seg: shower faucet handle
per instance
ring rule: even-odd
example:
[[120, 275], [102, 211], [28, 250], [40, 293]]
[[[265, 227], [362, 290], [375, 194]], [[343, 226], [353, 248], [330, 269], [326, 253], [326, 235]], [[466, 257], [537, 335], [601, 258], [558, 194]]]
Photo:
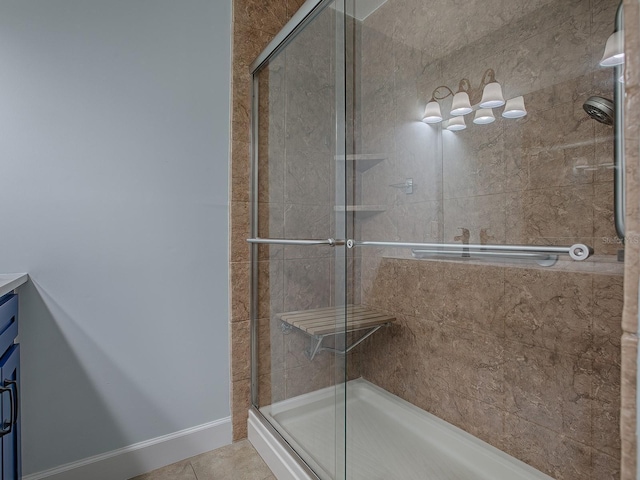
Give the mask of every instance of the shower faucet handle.
[[462, 241], [462, 243], [468, 244], [470, 239], [470, 231], [468, 228], [462, 227], [458, 228], [462, 231], [461, 235], [454, 236], [454, 241]]

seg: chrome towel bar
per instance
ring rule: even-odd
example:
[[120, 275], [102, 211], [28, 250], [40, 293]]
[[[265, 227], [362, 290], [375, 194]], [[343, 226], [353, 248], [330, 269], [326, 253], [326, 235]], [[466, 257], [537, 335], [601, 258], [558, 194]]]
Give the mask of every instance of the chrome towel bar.
[[246, 241], [252, 244], [280, 245], [301, 246], [308, 246], [325, 245], [333, 247], [339, 245], [343, 245], [345, 244], [344, 240], [336, 240], [332, 238], [326, 239], [302, 239], [298, 240], [290, 239], [266, 238], [250, 238]]

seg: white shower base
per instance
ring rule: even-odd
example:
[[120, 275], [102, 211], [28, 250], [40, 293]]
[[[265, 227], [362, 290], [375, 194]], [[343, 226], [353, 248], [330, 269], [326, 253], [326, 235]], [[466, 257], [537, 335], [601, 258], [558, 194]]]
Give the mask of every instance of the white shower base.
[[[548, 476], [452, 425], [382, 389], [363, 379], [347, 382], [347, 480], [554, 480]], [[336, 439], [344, 438], [340, 431], [343, 427], [336, 423], [336, 407], [342, 412], [344, 399], [344, 386], [337, 396], [335, 387], [331, 387], [260, 408], [261, 412], [322, 480], [333, 480], [335, 475]], [[280, 480], [313, 478], [294, 466], [286, 453], [259, 423], [252, 411], [249, 422], [249, 438]]]

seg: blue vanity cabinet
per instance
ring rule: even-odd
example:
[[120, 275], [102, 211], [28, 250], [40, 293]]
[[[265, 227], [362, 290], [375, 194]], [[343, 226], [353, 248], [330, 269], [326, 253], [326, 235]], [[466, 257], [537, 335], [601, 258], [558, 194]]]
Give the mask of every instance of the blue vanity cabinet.
[[0, 298], [0, 436], [2, 465], [1, 472], [1, 480], [16, 480], [21, 478], [20, 420], [19, 401], [20, 369], [20, 346], [14, 342], [18, 333], [18, 298], [16, 294], [8, 294]]

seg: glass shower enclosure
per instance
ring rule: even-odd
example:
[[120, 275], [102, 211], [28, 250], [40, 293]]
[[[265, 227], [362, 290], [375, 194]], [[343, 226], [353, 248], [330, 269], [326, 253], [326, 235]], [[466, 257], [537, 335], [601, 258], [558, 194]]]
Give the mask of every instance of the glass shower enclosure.
[[253, 65], [252, 163], [252, 412], [298, 462], [307, 479], [614, 479], [619, 458], [618, 417], [623, 244], [620, 109], [624, 60], [606, 59], [621, 11], [617, 1], [502, 0], [308, 0]]

